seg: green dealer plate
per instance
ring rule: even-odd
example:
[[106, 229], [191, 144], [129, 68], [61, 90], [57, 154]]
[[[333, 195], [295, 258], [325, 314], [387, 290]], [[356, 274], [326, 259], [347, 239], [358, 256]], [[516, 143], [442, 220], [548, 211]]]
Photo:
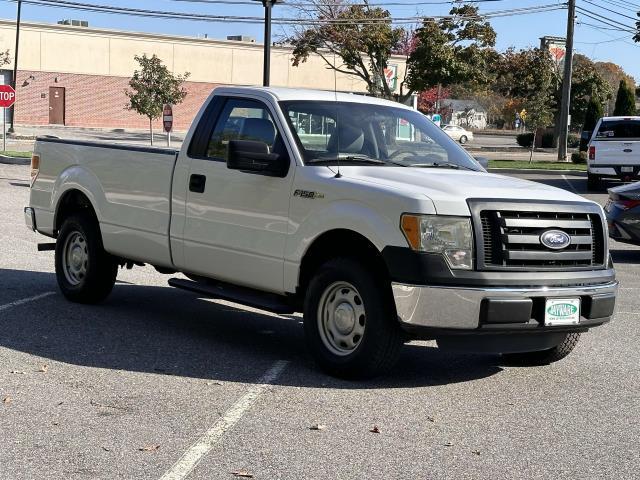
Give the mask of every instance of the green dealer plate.
[[547, 299], [545, 307], [545, 326], [570, 325], [574, 325], [579, 323], [580, 319], [580, 298], [567, 298], [561, 299], [556, 298], [552, 299]]

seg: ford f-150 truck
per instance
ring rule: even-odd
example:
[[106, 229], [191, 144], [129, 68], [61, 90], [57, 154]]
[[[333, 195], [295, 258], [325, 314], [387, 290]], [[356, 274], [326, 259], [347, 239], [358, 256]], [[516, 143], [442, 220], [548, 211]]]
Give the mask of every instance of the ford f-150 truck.
[[626, 181], [637, 180], [640, 176], [640, 116], [634, 117], [604, 117], [599, 120], [592, 134], [588, 147], [588, 186], [590, 190], [599, 190], [603, 181], [608, 178]]
[[602, 207], [577, 195], [549, 186], [490, 173], [422, 114], [393, 102], [349, 94], [271, 88], [217, 87], [196, 117], [180, 151], [39, 137], [32, 161], [30, 205], [24, 209], [28, 227], [55, 240], [55, 267], [60, 290], [70, 301], [88, 303], [103, 301], [113, 288], [119, 266], [150, 264], [163, 274], [185, 273], [186, 277], [170, 278], [169, 285], [279, 313], [303, 312], [307, 345], [319, 365], [331, 374], [352, 378], [372, 376], [391, 368], [404, 341], [414, 338], [435, 339], [441, 349], [501, 353], [517, 364], [540, 364], [560, 360], [572, 351], [581, 333], [607, 322], [613, 314], [617, 284], [608, 249], [607, 229]]

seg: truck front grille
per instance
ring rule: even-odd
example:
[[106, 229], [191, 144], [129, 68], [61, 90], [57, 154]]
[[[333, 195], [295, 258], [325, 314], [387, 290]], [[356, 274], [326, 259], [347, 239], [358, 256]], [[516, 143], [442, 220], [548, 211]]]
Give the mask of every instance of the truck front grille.
[[[557, 270], [604, 268], [606, 261], [605, 257], [606, 243], [604, 236], [603, 220], [598, 210], [584, 211], [588, 206], [576, 204], [583, 208], [563, 208], [563, 203], [553, 207], [548, 204], [536, 205], [529, 205], [525, 203], [509, 204], [500, 204], [498, 208], [487, 208], [487, 204], [477, 205], [470, 202], [476, 227], [477, 265], [479, 270]], [[550, 249], [541, 242], [541, 235], [550, 230], [559, 230], [567, 234], [571, 240], [569, 246], [559, 250]]]

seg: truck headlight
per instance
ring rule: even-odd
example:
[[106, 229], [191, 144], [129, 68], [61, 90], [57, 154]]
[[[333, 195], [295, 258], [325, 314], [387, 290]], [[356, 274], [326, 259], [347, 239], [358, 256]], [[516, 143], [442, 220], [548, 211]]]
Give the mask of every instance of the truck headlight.
[[411, 248], [417, 251], [442, 254], [452, 269], [472, 269], [473, 263], [473, 238], [471, 222], [470, 218], [450, 216], [404, 214], [401, 219], [401, 228]]

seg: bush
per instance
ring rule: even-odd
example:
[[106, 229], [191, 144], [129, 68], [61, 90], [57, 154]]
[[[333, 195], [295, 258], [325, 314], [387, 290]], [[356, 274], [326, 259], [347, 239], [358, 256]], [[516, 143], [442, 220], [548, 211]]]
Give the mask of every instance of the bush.
[[576, 152], [572, 153], [571, 158], [572, 162], [575, 164], [586, 164], [587, 162], [587, 153], [583, 151], [579, 151], [581, 152]]
[[568, 135], [568, 147], [571, 148], [579, 148], [581, 139], [580, 135], [574, 134], [573, 133]]
[[526, 148], [531, 148], [533, 142], [534, 134], [532, 133], [523, 133], [517, 135], [516, 140], [519, 146]]

